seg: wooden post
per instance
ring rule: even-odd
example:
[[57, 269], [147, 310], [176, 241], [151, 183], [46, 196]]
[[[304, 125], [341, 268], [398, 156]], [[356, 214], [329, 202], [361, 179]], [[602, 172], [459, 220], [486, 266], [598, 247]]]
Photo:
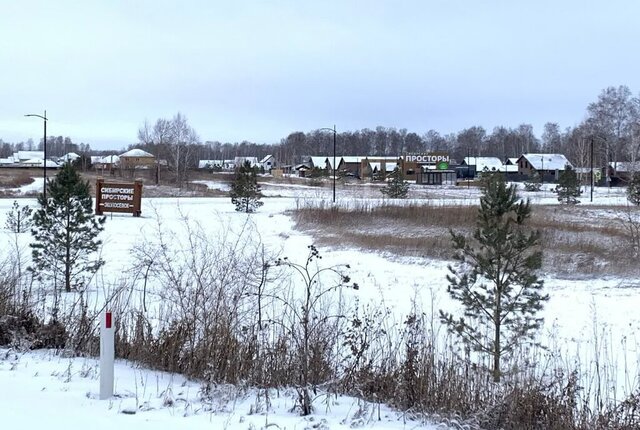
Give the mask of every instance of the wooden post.
[[143, 185], [142, 180], [136, 180], [134, 183], [134, 199], [133, 206], [134, 204], [133, 212], [133, 216], [136, 217], [140, 217], [141, 213], [141, 203], [142, 187]]
[[95, 210], [95, 214], [98, 215], [102, 215], [103, 213], [102, 208], [101, 210], [100, 204], [102, 192], [101, 193], [102, 184], [104, 183], [104, 179], [100, 177], [99, 177], [96, 182], [96, 189]]

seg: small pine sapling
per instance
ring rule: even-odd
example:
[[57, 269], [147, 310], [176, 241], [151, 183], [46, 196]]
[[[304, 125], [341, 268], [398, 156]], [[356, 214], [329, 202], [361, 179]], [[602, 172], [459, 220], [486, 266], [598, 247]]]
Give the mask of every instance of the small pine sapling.
[[409, 184], [404, 181], [404, 177], [401, 170], [397, 166], [390, 175], [391, 179], [386, 186], [381, 189], [382, 194], [390, 198], [397, 199], [403, 199], [407, 197], [409, 189]]
[[627, 198], [629, 202], [637, 206], [640, 206], [640, 172], [635, 172], [628, 186], [627, 191]]
[[573, 205], [581, 202], [577, 199], [582, 193], [580, 186], [580, 182], [575, 171], [570, 166], [566, 166], [565, 170], [560, 175], [557, 186], [555, 187], [554, 191], [558, 196], [558, 200], [560, 203]]

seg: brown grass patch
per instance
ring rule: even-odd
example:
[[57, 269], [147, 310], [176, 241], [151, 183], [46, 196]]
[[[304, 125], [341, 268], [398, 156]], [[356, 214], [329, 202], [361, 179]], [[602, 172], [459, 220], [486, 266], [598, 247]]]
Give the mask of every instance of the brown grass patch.
[[[298, 228], [313, 234], [319, 244], [347, 246], [405, 256], [415, 256], [447, 260], [451, 258], [452, 250], [449, 230], [471, 233], [474, 229], [478, 206], [450, 206], [425, 203], [410, 203], [406, 205], [360, 203], [348, 208], [327, 205], [321, 202], [297, 208], [293, 214]], [[638, 275], [639, 270], [631, 252], [625, 252], [627, 236], [618, 218], [626, 208], [599, 207], [595, 206], [583, 207], [535, 206], [528, 226], [541, 232], [542, 236], [541, 245], [544, 257], [544, 270], [568, 277], [588, 276], [594, 273], [605, 275]]]
[[18, 188], [30, 184], [34, 182], [34, 178], [27, 172], [21, 171], [15, 171], [15, 174], [11, 175], [0, 175], [0, 188]]

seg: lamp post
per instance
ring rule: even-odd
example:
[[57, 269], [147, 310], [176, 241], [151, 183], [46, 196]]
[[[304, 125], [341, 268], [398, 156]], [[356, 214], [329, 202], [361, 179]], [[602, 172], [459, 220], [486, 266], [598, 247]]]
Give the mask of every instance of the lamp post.
[[336, 133], [336, 127], [335, 124], [333, 128], [321, 128], [318, 130], [325, 130], [333, 132], [333, 161], [332, 165], [333, 175], [333, 202], [335, 205], [336, 199]]
[[[594, 182], [593, 164], [594, 152], [594, 136], [593, 136], [591, 137], [590, 146], [590, 180], [591, 184], [590, 197], [590, 202], [593, 202]], [[607, 141], [606, 138], [599, 136], [595, 136], [596, 137], [603, 140], [605, 142]], [[606, 166], [607, 172], [607, 177], [608, 175], [608, 171], [609, 167], [608, 165]]]
[[46, 166], [47, 156], [46, 148], [47, 128], [47, 122], [48, 120], [46, 116], [46, 109], [44, 112], [44, 116], [37, 114], [27, 114], [23, 116], [28, 117], [35, 117], [43, 119], [44, 125], [44, 130], [43, 149], [44, 153], [43, 168], [44, 186], [43, 184], [43, 195], [44, 205], [46, 208], [47, 204], [46, 189], [47, 183], [46, 172], [47, 164]]

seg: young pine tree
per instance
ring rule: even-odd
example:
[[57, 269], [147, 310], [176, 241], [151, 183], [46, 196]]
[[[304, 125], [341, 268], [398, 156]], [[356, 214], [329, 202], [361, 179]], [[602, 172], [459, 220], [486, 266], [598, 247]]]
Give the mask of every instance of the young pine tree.
[[231, 189], [230, 194], [232, 202], [236, 207], [236, 211], [248, 213], [254, 212], [264, 203], [260, 201], [261, 196], [259, 184], [257, 182], [256, 171], [251, 166], [249, 161], [245, 161], [244, 165], [240, 167], [236, 173]]
[[71, 163], [66, 163], [55, 178], [47, 184], [47, 201], [45, 201], [42, 194], [38, 197], [39, 209], [34, 213], [32, 234], [34, 239], [31, 244], [33, 265], [30, 269], [38, 278], [52, 280], [56, 286], [62, 281], [66, 292], [74, 290], [82, 290], [88, 280], [105, 262], [95, 254], [102, 242], [96, 238], [104, 228], [105, 217], [94, 217], [89, 183], [83, 181]]
[[382, 194], [390, 198], [398, 199], [402, 199], [407, 197], [409, 189], [409, 184], [404, 181], [404, 177], [401, 170], [397, 166], [390, 175], [391, 179], [386, 186], [381, 189]]
[[451, 274], [447, 276], [449, 282], [448, 291], [451, 297], [462, 304], [463, 316], [455, 318], [452, 314], [440, 311], [440, 320], [472, 350], [489, 355], [493, 361], [492, 372], [494, 381], [499, 382], [502, 374], [501, 359], [519, 344], [525, 342], [533, 342], [535, 333], [541, 326], [543, 319], [536, 316], [548, 299], [548, 295], [542, 295], [543, 281], [538, 279], [535, 272], [541, 267], [542, 257], [539, 247], [539, 232], [526, 232], [525, 224], [531, 213], [529, 202], [519, 201], [514, 185], [508, 186], [498, 175], [486, 183], [477, 218], [477, 227], [471, 238], [451, 231], [457, 265], [449, 267]]
[[541, 176], [538, 172], [534, 170], [531, 176], [529, 181], [525, 181], [524, 183], [524, 187], [526, 191], [528, 191], [537, 192], [541, 190], [542, 185]]
[[27, 232], [31, 228], [32, 222], [31, 216], [33, 211], [29, 206], [19, 206], [18, 202], [14, 200], [12, 208], [8, 213], [5, 224], [6, 229], [14, 233], [22, 233]]
[[556, 187], [554, 191], [558, 196], [558, 201], [564, 204], [577, 204], [581, 202], [577, 199], [582, 193], [580, 187], [580, 183], [576, 173], [570, 166], [566, 166], [565, 170], [561, 173]]
[[640, 205], [640, 172], [635, 172], [628, 186], [627, 191], [627, 198], [629, 202], [637, 206]]

